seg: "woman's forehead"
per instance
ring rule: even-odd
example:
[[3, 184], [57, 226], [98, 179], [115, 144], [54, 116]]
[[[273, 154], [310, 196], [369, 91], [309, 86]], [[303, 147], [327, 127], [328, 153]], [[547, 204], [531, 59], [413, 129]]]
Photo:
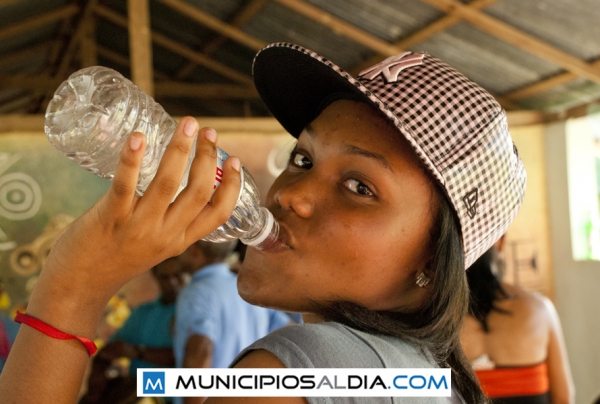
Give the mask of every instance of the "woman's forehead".
[[386, 165], [390, 165], [388, 160], [397, 157], [417, 162], [418, 158], [404, 137], [389, 120], [371, 106], [361, 102], [350, 100], [337, 100], [324, 109], [318, 117], [306, 127], [299, 137], [299, 143], [308, 142], [326, 146], [334, 145], [347, 154], [355, 154], [378, 158]]

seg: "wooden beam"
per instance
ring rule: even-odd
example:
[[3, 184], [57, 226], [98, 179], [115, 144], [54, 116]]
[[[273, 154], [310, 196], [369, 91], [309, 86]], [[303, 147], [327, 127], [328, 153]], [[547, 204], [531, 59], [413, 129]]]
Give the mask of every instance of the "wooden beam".
[[[251, 0], [242, 10], [241, 12], [234, 17], [230, 24], [232, 26], [238, 28], [245, 24], [255, 15], [260, 11], [269, 0]], [[207, 56], [209, 56], [219, 49], [227, 40], [227, 36], [219, 35], [202, 48], [201, 53]], [[189, 76], [193, 71], [197, 65], [195, 62], [188, 62], [184, 67], [177, 72], [176, 77], [181, 80]]]
[[21, 1], [23, 0], [0, 0], [0, 7], [4, 7]]
[[85, 31], [86, 24], [88, 19], [91, 18], [95, 8], [99, 1], [100, 0], [88, 0], [83, 11], [76, 28], [70, 40], [66, 50], [62, 55], [60, 64], [55, 76], [64, 79], [68, 75], [71, 63], [76, 55], [77, 48], [80, 44], [81, 39]]
[[[61, 56], [59, 65], [54, 75], [59, 81], [59, 83], [66, 79], [71, 72], [72, 61], [77, 56], [77, 50], [80, 45], [88, 19], [92, 17], [93, 11], [100, 0], [88, 0], [83, 11], [82, 12], [74, 32], [70, 39], [66, 49]], [[37, 106], [36, 109], [46, 110], [48, 104], [56, 88], [51, 91], [46, 92], [41, 99], [41, 102], [36, 102]]]
[[98, 45], [97, 47], [98, 55], [112, 61], [125, 67], [130, 68], [130, 61], [128, 57], [124, 55], [120, 54], [116, 52], [111, 49]]
[[182, 97], [208, 99], [259, 99], [258, 91], [253, 87], [249, 87], [236, 85], [220, 84], [206, 84], [183, 82], [177, 82], [167, 81], [165, 82], [159, 82], [155, 83], [156, 95], [159, 96]]
[[[460, 22], [463, 19], [457, 15], [451, 14], [443, 17], [408, 36], [396, 42], [394, 45], [403, 50], [407, 50], [419, 43], [424, 41], [438, 33], [443, 31]], [[361, 71], [376, 64], [386, 57], [386, 55], [378, 54], [369, 58], [358, 66], [355, 67], [350, 70], [351, 74], [356, 75]], [[475, 0], [468, 4], [468, 7], [480, 10], [485, 8], [498, 1], [499, 0]]]
[[511, 110], [520, 110], [521, 108], [520, 106], [512, 101], [505, 98], [505, 97], [494, 94], [491, 94], [496, 100], [504, 109], [508, 111]]
[[65, 6], [41, 15], [35, 16], [0, 29], [0, 40], [8, 37], [13, 36], [32, 29], [52, 23], [59, 20], [68, 18], [74, 15], [80, 10], [75, 4], [70, 4]]
[[422, 1], [450, 14], [458, 15], [480, 29], [493, 35], [519, 48], [562, 67], [575, 74], [597, 83], [600, 83], [600, 69], [588, 63], [515, 28], [486, 14], [471, 8], [456, 0], [422, 0]]
[[[259, 12], [263, 9], [263, 7], [271, 0], [251, 0], [241, 11], [241, 12], [234, 17], [230, 24], [231, 27], [239, 28], [246, 24], [249, 21]], [[226, 41], [227, 37], [222, 35], [209, 42], [208, 45], [202, 50], [206, 54], [211, 54], [215, 52]]]
[[239, 29], [220, 20], [200, 10], [196, 7], [184, 2], [180, 0], [158, 0], [162, 3], [170, 7], [186, 17], [191, 19], [220, 34], [245, 46], [256, 51], [261, 49], [268, 44], [267, 43], [243, 32]]
[[[156, 96], [184, 97], [206, 99], [206, 98], [225, 99], [258, 99], [259, 95], [254, 87], [224, 84], [207, 84], [183, 82], [164, 81], [154, 83]], [[9, 88], [19, 88], [36, 90], [40, 89], [54, 92], [62, 82], [61, 78], [55, 77], [51, 77], [42, 74], [36, 75], [0, 75], [0, 87]]]
[[[98, 45], [97, 46], [98, 55], [103, 57], [114, 62], [123, 66], [129, 69], [130, 67], [130, 61], [128, 57], [105, 47]], [[171, 77], [167, 74], [155, 69], [154, 68], [153, 72], [155, 79], [160, 80], [169, 80]]]
[[522, 99], [541, 93], [576, 79], [580, 77], [572, 73], [569, 72], [560, 74], [554, 76], [520, 88], [503, 95], [505, 99], [514, 100]]
[[[46, 63], [48, 75], [55, 74], [57, 67], [60, 63], [60, 58], [61, 54], [68, 45], [69, 41], [66, 39], [69, 37], [72, 30], [73, 22], [74, 18], [67, 18], [69, 19], [64, 19], [59, 23], [54, 35], [56, 39], [50, 48], [47, 54], [47, 61]], [[42, 89], [32, 92], [31, 102], [27, 112], [30, 113], [34, 113], [44, 108], [49, 99], [48, 95]]]
[[[521, 88], [510, 92], [503, 95], [504, 98], [510, 100], [517, 100], [529, 97], [551, 89], [557, 86], [565, 84], [580, 77], [572, 72], [564, 72]], [[593, 66], [600, 68], [600, 60], [592, 63]]]
[[148, 0], [128, 0], [128, 25], [132, 80], [138, 87], [151, 96], [154, 96], [153, 79], [152, 43]]
[[241, 73], [223, 64], [201, 54], [186, 46], [180, 44], [170, 39], [163, 35], [157, 33], [153, 33], [153, 39], [155, 43], [167, 49], [214, 71], [225, 77], [243, 84], [252, 85], [253, 81], [251, 77]]
[[[197, 117], [201, 126], [212, 127], [216, 129], [220, 136], [224, 136], [240, 134], [273, 135], [281, 135], [287, 133], [275, 118], [270, 117], [252, 118], [248, 118], [228, 117], [224, 118], [204, 117]], [[8, 114], [4, 115], [0, 115], [0, 135], [18, 132], [33, 132], [44, 135], [44, 116], [40, 114], [29, 114], [25, 115], [19, 114]], [[511, 127], [546, 123], [558, 118], [557, 114], [548, 114], [538, 111], [516, 111], [507, 113], [508, 122]], [[173, 117], [177, 120], [181, 119], [178, 117]]]
[[526, 110], [520, 110], [516, 111], [511, 111], [507, 112], [507, 119], [509, 127], [510, 128], [517, 126], [525, 126], [538, 124], [542, 124], [548, 122], [552, 119], [551, 115], [547, 114], [542, 111]]
[[345, 36], [383, 55], [390, 56], [403, 52], [400, 48], [383, 40], [339, 19], [328, 13], [301, 0], [274, 0], [279, 3], [329, 28], [337, 33]]
[[[223, 64], [213, 60], [208, 57], [174, 41], [163, 35], [152, 31], [152, 40], [157, 44], [196, 63], [216, 72], [239, 83], [251, 85], [253, 81], [251, 77], [241, 73]], [[100, 5], [96, 7], [96, 13], [100, 16], [120, 26], [127, 27], [127, 20], [117, 13], [104, 6]]]
[[[287, 133], [275, 118], [268, 117], [258, 118], [244, 118], [228, 117], [224, 118], [204, 117], [196, 117], [202, 127], [212, 127], [216, 129], [221, 137], [224, 136], [244, 134], [269, 135], [281, 135]], [[33, 132], [44, 136], [44, 115], [40, 114], [31, 114], [27, 115], [19, 114], [8, 114], [6, 115], [0, 115], [0, 135], [18, 132]], [[181, 117], [174, 117], [177, 121]]]
[[68, 38], [72, 29], [72, 25], [73, 19], [66, 19], [61, 21], [58, 28], [54, 34], [55, 40], [48, 53], [47, 60], [47, 66], [55, 71], [59, 63], [60, 56], [63, 49], [65, 49], [68, 44], [68, 40], [65, 38]]
[[62, 79], [50, 77], [46, 75], [0, 75], [0, 87], [7, 87], [29, 89], [38, 90], [38, 89], [50, 91], [54, 92], [61, 83]]
[[27, 48], [22, 48], [15, 52], [10, 53], [5, 55], [0, 58], [0, 66], [12, 65], [17, 63], [24, 59], [27, 59], [35, 55], [39, 55], [40, 53], [47, 52], [50, 47], [55, 41], [46, 41]]
[[14, 111], [24, 108], [26, 109], [31, 100], [31, 94], [26, 94], [12, 100], [8, 102], [3, 103], [0, 107], [0, 114], [14, 113]]

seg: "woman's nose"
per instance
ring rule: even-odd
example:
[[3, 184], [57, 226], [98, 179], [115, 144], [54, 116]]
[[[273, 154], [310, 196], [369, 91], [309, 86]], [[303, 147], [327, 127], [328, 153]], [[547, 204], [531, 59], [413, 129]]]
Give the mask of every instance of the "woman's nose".
[[316, 187], [314, 187], [314, 182], [311, 182], [308, 174], [285, 183], [275, 184], [277, 187], [274, 196], [274, 200], [278, 205], [287, 210], [288, 209], [294, 211], [299, 217], [306, 218], [312, 216], [314, 209], [314, 203], [316, 195]]

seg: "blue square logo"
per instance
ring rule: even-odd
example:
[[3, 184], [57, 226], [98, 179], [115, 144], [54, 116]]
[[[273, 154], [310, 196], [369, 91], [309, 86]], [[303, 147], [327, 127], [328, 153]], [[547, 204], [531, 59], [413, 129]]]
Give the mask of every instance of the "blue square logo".
[[154, 372], [144, 371], [143, 374], [143, 394], [165, 394], [165, 372]]

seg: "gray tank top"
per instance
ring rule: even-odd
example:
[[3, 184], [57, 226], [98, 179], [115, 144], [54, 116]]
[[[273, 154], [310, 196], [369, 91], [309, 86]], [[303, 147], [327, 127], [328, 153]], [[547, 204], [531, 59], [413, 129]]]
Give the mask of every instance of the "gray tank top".
[[[388, 336], [371, 334], [353, 329], [338, 323], [328, 322], [316, 324], [305, 324], [286, 326], [257, 341], [239, 354], [229, 367], [233, 367], [237, 363], [250, 351], [260, 349], [266, 350], [277, 356], [287, 368], [434, 368], [438, 366], [430, 355], [422, 352], [403, 340]], [[308, 404], [389, 404], [393, 403], [412, 404], [443, 404], [464, 402], [454, 391], [452, 398], [434, 397], [353, 397], [307, 397]]]

